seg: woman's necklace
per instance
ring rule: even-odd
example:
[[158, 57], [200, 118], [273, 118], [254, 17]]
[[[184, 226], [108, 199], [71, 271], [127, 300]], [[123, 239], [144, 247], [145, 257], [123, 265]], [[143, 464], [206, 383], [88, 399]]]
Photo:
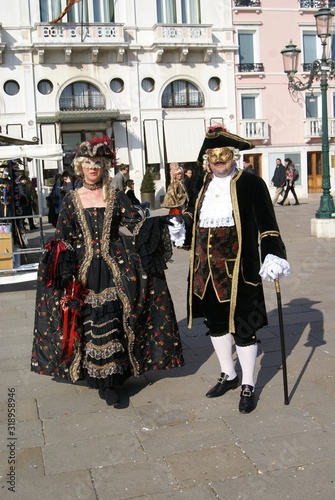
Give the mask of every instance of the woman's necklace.
[[92, 191], [95, 190], [100, 189], [102, 186], [102, 181], [100, 181], [96, 183], [90, 183], [83, 181], [83, 186], [87, 189]]

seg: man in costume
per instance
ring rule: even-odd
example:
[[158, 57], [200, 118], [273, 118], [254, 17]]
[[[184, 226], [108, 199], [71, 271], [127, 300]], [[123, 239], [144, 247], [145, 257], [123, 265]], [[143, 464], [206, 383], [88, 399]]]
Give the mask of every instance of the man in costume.
[[[183, 224], [175, 220], [173, 227], [169, 227], [172, 240], [179, 246], [183, 245], [182, 236], [183, 230], [186, 225], [186, 242], [191, 239], [190, 269], [188, 299], [188, 310], [189, 328], [194, 317], [204, 317], [216, 353], [221, 367], [221, 374], [216, 385], [207, 392], [206, 396], [210, 398], [218, 397], [239, 386], [240, 381], [235, 369], [232, 354], [232, 341], [234, 340], [242, 372], [242, 387], [239, 408], [240, 413], [250, 413], [256, 406], [254, 372], [258, 348], [256, 331], [267, 324], [267, 319], [261, 277], [271, 281], [290, 272], [284, 245], [281, 239], [268, 188], [261, 177], [249, 174], [236, 168], [236, 161], [239, 157], [239, 150], [251, 149], [254, 145], [238, 136], [229, 133], [222, 127], [215, 127], [208, 130], [199, 154], [198, 163], [203, 162], [205, 174], [202, 188], [198, 196], [194, 212], [183, 214]], [[258, 246], [260, 236], [262, 268], [260, 262]]]

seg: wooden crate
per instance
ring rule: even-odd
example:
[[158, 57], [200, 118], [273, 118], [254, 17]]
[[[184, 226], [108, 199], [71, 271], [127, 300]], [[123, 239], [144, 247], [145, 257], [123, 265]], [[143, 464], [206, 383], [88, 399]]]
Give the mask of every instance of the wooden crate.
[[0, 233], [0, 270], [8, 269], [12, 269], [13, 267], [13, 256], [12, 254], [13, 250], [12, 237], [11, 233]]

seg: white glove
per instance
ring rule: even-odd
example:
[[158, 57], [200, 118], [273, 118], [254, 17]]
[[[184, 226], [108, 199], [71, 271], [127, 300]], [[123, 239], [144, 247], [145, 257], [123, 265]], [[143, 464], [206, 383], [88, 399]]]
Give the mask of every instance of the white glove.
[[272, 254], [268, 254], [264, 260], [264, 261], [259, 272], [259, 274], [264, 280], [269, 281], [273, 281], [279, 278], [283, 278], [290, 274], [290, 265], [286, 260]]
[[184, 221], [180, 222], [174, 217], [169, 221], [174, 224], [172, 225], [168, 225], [169, 232], [170, 234], [171, 240], [175, 245], [177, 247], [181, 247], [184, 245], [186, 234], [185, 224]]

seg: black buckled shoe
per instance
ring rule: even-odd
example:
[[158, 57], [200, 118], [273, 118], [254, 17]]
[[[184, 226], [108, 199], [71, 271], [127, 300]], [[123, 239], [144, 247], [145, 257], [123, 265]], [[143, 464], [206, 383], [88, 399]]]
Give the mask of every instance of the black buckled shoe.
[[240, 396], [239, 409], [240, 413], [241, 413], [245, 414], [250, 413], [255, 409], [256, 405], [256, 403], [254, 391], [254, 387], [249, 385], [242, 385], [242, 390]]
[[206, 393], [206, 397], [211, 398], [213, 398], [218, 397], [223, 395], [228, 391], [232, 389], [236, 389], [237, 388], [239, 384], [239, 380], [238, 376], [231, 380], [227, 380], [229, 376], [223, 373], [222, 373], [218, 380], [218, 383], [213, 387]]

